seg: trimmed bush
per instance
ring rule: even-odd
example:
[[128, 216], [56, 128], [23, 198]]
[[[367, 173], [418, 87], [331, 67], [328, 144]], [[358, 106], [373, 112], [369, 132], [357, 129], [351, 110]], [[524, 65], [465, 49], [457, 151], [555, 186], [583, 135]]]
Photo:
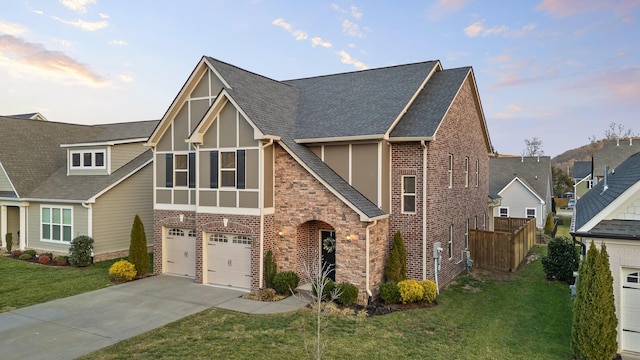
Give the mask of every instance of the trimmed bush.
[[574, 280], [573, 272], [578, 270], [579, 264], [579, 250], [571, 240], [565, 237], [557, 237], [549, 241], [548, 246], [548, 255], [543, 256], [541, 260], [547, 279], [551, 280], [555, 279], [568, 284], [572, 284]]
[[411, 279], [401, 281], [397, 284], [400, 295], [401, 301], [403, 304], [410, 303], [418, 302], [422, 301], [424, 295], [424, 291], [422, 286], [415, 279]]
[[28, 253], [21, 253], [23, 254], [19, 255], [18, 259], [23, 260], [31, 260], [33, 257], [34, 256]]
[[286, 271], [278, 273], [274, 276], [274, 288], [278, 294], [286, 294], [293, 291], [298, 285], [300, 280], [299, 276], [295, 272], [291, 271]]
[[259, 302], [260, 301], [274, 301], [276, 295], [276, 291], [272, 288], [264, 288], [266, 289], [262, 289], [258, 290], [257, 294]]
[[144, 277], [148, 271], [150, 263], [149, 255], [147, 251], [146, 235], [145, 233], [144, 226], [138, 214], [136, 214], [133, 223], [130, 234], [129, 261], [135, 266], [137, 275], [139, 277]]
[[387, 282], [398, 282], [406, 279], [407, 273], [406, 263], [407, 261], [407, 255], [403, 240], [400, 231], [397, 231], [394, 236], [392, 248], [391, 252], [387, 261], [387, 264], [385, 268], [385, 274]]
[[549, 235], [551, 235], [552, 231], [553, 231], [554, 225], [553, 213], [551, 212], [549, 212], [547, 217], [544, 229], [544, 234]]
[[127, 282], [132, 280], [136, 277], [137, 271], [134, 264], [126, 260], [119, 260], [113, 264], [109, 269], [109, 273], [110, 277], [116, 281], [121, 282]]
[[51, 261], [51, 257], [46, 255], [40, 255], [38, 259], [38, 263], [44, 265], [46, 265], [50, 263]]
[[48, 252], [44, 252], [39, 254], [41, 255], [39, 256], [47, 256], [51, 259], [53, 259], [54, 258], [52, 253]]
[[396, 283], [390, 282], [380, 284], [379, 289], [380, 296], [383, 301], [388, 304], [392, 304], [399, 303], [401, 299], [398, 287]]
[[94, 240], [90, 237], [85, 235], [82, 235], [75, 238], [71, 241], [69, 251], [71, 254], [68, 259], [70, 264], [76, 267], [85, 267], [91, 264], [92, 259], [91, 258], [93, 247]]
[[27, 249], [29, 250], [25, 250], [21, 253], [26, 254], [28, 254], [32, 256], [33, 257], [35, 257], [37, 253], [36, 251], [32, 249]]
[[423, 296], [422, 301], [429, 303], [434, 302], [437, 296], [437, 286], [434, 281], [428, 280], [429, 279], [426, 280], [418, 281], [418, 283], [423, 289]]
[[7, 251], [7, 252], [11, 253], [12, 252], [12, 248], [13, 242], [12, 233], [7, 233], [5, 236]]
[[339, 296], [337, 302], [345, 306], [349, 306], [355, 303], [358, 297], [358, 292], [359, 294], [358, 288], [354, 285], [347, 282], [343, 282], [337, 285]]
[[264, 268], [265, 284], [267, 288], [273, 288], [273, 280], [277, 272], [277, 264], [274, 256], [272, 250], [268, 250], [264, 260]]
[[11, 256], [14, 257], [20, 257], [18, 256], [22, 255], [22, 251], [18, 249], [14, 250], [11, 251]]
[[[332, 280], [327, 278], [322, 293], [322, 299], [326, 299], [330, 297], [332, 290], [333, 292], [336, 287], [336, 283]], [[312, 283], [312, 293], [314, 297], [318, 297], [317, 288], [319, 287], [317, 281], [316, 283], [316, 278]]]
[[54, 259], [58, 266], [66, 266], [68, 263], [68, 256], [56, 256]]

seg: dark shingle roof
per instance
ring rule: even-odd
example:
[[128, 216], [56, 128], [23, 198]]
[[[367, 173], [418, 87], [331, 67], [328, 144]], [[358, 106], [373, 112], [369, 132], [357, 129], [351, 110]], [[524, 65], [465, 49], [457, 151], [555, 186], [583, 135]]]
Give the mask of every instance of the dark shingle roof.
[[[81, 194], [90, 193], [96, 190], [91, 186], [103, 180], [97, 180], [100, 176], [66, 176], [66, 170], [67, 152], [59, 145], [112, 140], [122, 140], [127, 132], [134, 138], [148, 137], [158, 121], [134, 122], [130, 123], [89, 126], [11, 117], [0, 117], [0, 133], [7, 134], [0, 142], [0, 161], [20, 198], [34, 198], [34, 194], [39, 197], [61, 199], [78, 199]], [[58, 181], [70, 184], [76, 184], [74, 190], [67, 193], [55, 191], [55, 186], [47, 183], [49, 181]], [[117, 180], [116, 171], [110, 176], [101, 176], [110, 184]], [[64, 174], [65, 181], [58, 179], [54, 174]], [[42, 190], [47, 189], [48, 193]]]
[[583, 179], [589, 175], [591, 174], [591, 170], [592, 162], [590, 161], [575, 161], [573, 167], [573, 178], [576, 179]]
[[434, 73], [407, 112], [393, 130], [390, 135], [392, 137], [432, 137], [434, 134], [447, 112], [460, 88], [461, 88], [471, 69], [469, 66], [463, 68], [449, 69]]
[[296, 133], [296, 139], [306, 139], [340, 137], [351, 137], [383, 135], [389, 130], [392, 124], [419, 89], [423, 82], [440, 62], [434, 61], [417, 63], [302, 79], [284, 81], [284, 83], [299, 89], [299, 96]]
[[495, 157], [489, 159], [489, 190], [490, 194], [497, 194], [509, 183], [516, 177], [522, 180], [536, 192], [538, 196], [545, 200], [551, 194], [547, 194], [547, 187], [551, 177], [551, 162], [549, 156], [542, 156], [538, 157]]
[[629, 139], [610, 140], [605, 143], [602, 148], [596, 151], [593, 155], [593, 172], [594, 178], [604, 176], [604, 167], [607, 166], [611, 169], [615, 168], [630, 156], [640, 151], [640, 138], [633, 138]]
[[625, 160], [611, 173], [607, 175], [606, 183], [607, 187], [605, 191], [605, 181], [601, 181], [579, 199], [576, 204], [575, 213], [575, 218], [573, 231], [578, 231], [589, 221], [603, 210], [632, 186], [640, 180], [640, 153], [636, 153]]
[[640, 220], [626, 220], [615, 219], [611, 220], [602, 220], [587, 233], [595, 237], [623, 238], [628, 239], [636, 239], [640, 241]]

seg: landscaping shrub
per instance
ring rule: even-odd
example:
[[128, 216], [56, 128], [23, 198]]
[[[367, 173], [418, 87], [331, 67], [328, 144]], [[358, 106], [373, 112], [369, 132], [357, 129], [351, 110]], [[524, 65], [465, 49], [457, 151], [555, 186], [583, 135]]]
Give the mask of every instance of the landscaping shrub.
[[136, 214], [132, 226], [130, 235], [129, 260], [135, 267], [137, 276], [141, 277], [145, 276], [148, 270], [150, 263], [149, 255], [147, 251], [147, 247], [146, 236], [143, 224], [138, 214]]
[[40, 256], [47, 256], [51, 259], [53, 259], [53, 254], [49, 252], [43, 252], [45, 253], [40, 253]]
[[68, 257], [66, 256], [56, 256], [54, 259], [58, 266], [66, 266], [68, 263]]
[[273, 280], [277, 272], [277, 264], [274, 256], [272, 250], [268, 250], [264, 260], [264, 264], [265, 284], [267, 288], [273, 288]]
[[119, 282], [125, 282], [133, 280], [136, 277], [137, 271], [134, 264], [126, 260], [119, 260], [112, 265], [109, 269], [109, 274], [111, 278]]
[[282, 294], [286, 294], [294, 289], [298, 286], [300, 279], [296, 273], [292, 271], [287, 271], [278, 273], [274, 277], [273, 283], [275, 289], [277, 293]]
[[554, 225], [553, 213], [551, 212], [549, 212], [547, 217], [544, 229], [544, 234], [549, 235], [551, 235], [552, 231], [553, 231]]
[[19, 255], [18, 259], [23, 260], [31, 260], [33, 257], [34, 256], [29, 253], [21, 253], [23, 254]]
[[381, 299], [387, 304], [391, 304], [400, 303], [401, 299], [398, 287], [396, 283], [391, 282], [387, 282], [380, 285], [379, 290]]
[[424, 291], [422, 286], [415, 279], [411, 279], [401, 281], [397, 284], [400, 295], [401, 302], [404, 304], [418, 302], [422, 300], [424, 295]]
[[385, 269], [385, 274], [387, 282], [398, 282], [406, 279], [407, 273], [406, 263], [407, 261], [407, 255], [406, 250], [400, 231], [397, 231], [394, 236], [391, 253], [390, 254]]
[[7, 251], [7, 252], [11, 253], [12, 249], [13, 240], [12, 237], [12, 233], [7, 233], [5, 236]]
[[578, 249], [572, 241], [565, 237], [557, 237], [549, 241], [548, 246], [548, 255], [543, 256], [541, 260], [547, 279], [551, 280], [554, 279], [571, 285], [574, 281], [573, 272], [578, 270], [579, 264], [579, 260]]
[[[326, 299], [330, 297], [332, 290], [333, 292], [336, 287], [336, 283], [332, 280], [327, 278], [323, 289], [322, 290], [322, 299]], [[312, 292], [314, 297], [318, 296], [317, 290], [318, 286], [317, 279], [313, 279], [315, 280], [312, 283]]]
[[437, 286], [434, 281], [433, 281], [426, 279], [428, 280], [423, 280], [418, 282], [419, 285], [422, 286], [423, 290], [423, 296], [422, 301], [429, 303], [434, 302], [437, 296]]
[[14, 257], [20, 257], [18, 256], [22, 255], [22, 251], [18, 249], [14, 250], [11, 251], [11, 256]]
[[343, 282], [337, 285], [339, 296], [337, 302], [345, 306], [349, 306], [355, 303], [358, 297], [358, 288], [354, 285], [347, 282]]
[[25, 254], [29, 254], [32, 257], [36, 256], [37, 252], [36, 251], [32, 249], [27, 249], [29, 250], [25, 250], [21, 253]]
[[51, 261], [51, 257], [46, 255], [40, 255], [38, 259], [38, 263], [44, 265], [46, 265], [50, 263]]
[[71, 241], [69, 250], [71, 254], [68, 259], [71, 265], [78, 267], [84, 267], [90, 265], [92, 260], [91, 257], [93, 246], [94, 241], [90, 236], [82, 235], [75, 238]]
[[274, 301], [276, 295], [276, 291], [272, 288], [264, 288], [266, 289], [262, 289], [258, 290], [257, 294], [259, 302], [260, 301]]

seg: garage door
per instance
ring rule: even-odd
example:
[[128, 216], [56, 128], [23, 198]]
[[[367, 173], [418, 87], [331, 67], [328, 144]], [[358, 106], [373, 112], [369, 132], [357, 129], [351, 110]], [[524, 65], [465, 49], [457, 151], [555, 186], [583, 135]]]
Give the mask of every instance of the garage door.
[[623, 350], [636, 352], [640, 353], [640, 271], [637, 269], [624, 269], [623, 273], [622, 304], [622, 346]]
[[189, 229], [183, 229], [173, 228], [168, 230], [166, 238], [164, 255], [166, 263], [166, 272], [169, 273], [194, 277], [195, 275], [196, 243], [196, 235], [195, 230]]
[[208, 275], [208, 282], [212, 284], [236, 287], [246, 289], [251, 289], [251, 246], [253, 242], [251, 237], [244, 235], [225, 234], [217, 233], [209, 235], [207, 243]]

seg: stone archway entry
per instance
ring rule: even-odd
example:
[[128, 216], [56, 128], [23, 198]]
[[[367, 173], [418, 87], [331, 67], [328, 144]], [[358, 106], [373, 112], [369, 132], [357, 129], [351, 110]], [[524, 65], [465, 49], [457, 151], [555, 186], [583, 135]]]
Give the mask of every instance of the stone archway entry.
[[331, 230], [320, 230], [321, 264], [323, 268], [326, 266], [331, 266], [331, 270], [329, 274], [329, 278], [335, 282], [335, 276], [336, 254], [335, 252], [336, 248], [336, 244], [335, 231]]

